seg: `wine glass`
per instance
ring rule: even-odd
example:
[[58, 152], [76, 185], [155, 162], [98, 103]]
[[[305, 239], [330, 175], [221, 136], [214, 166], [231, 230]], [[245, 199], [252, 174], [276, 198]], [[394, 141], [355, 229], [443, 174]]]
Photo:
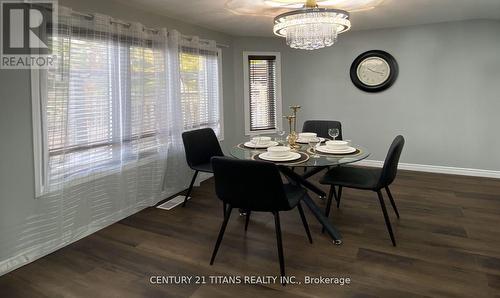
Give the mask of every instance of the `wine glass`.
[[329, 136], [333, 138], [331, 139], [334, 140], [339, 136], [340, 132], [338, 128], [330, 128], [328, 131]]
[[278, 136], [276, 139], [276, 140], [278, 143], [282, 143], [283, 141], [283, 136], [284, 136], [286, 132], [284, 130], [280, 130], [276, 132]]
[[320, 156], [318, 155], [317, 154], [316, 148], [321, 141], [318, 137], [313, 137], [308, 140], [308, 143], [311, 149], [314, 154], [312, 157], [314, 158], [318, 158]]

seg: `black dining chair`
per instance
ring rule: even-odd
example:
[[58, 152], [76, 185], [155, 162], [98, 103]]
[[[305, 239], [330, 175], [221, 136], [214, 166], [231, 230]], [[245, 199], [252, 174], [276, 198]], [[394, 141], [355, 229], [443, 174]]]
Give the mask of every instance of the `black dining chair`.
[[[274, 164], [269, 162], [246, 160], [240, 160], [221, 157], [213, 157], [212, 161], [214, 173], [215, 185], [216, 193], [218, 197], [227, 207], [222, 225], [211, 258], [210, 265], [213, 265], [217, 253], [221, 242], [233, 208], [238, 208], [246, 210], [250, 212], [270, 212], [274, 216], [281, 276], [285, 276], [285, 270], [280, 221], [279, 213], [282, 211], [288, 211], [297, 207], [309, 241], [312, 244], [312, 239], [306, 218], [300, 201], [308, 195], [306, 190], [299, 186], [288, 184], [283, 184], [278, 167]], [[245, 225], [248, 226], [248, 217]]]
[[[341, 122], [337, 121], [329, 120], [306, 120], [303, 125], [302, 132], [307, 132], [316, 133], [318, 137], [326, 138], [327, 140], [331, 138], [328, 133], [330, 128], [336, 128], [339, 130], [339, 134], [336, 138], [336, 140], [343, 140], [342, 131], [342, 126]], [[315, 175], [318, 172], [322, 171], [322, 168], [316, 168], [313, 170]], [[338, 192], [341, 196], [342, 191], [341, 187], [340, 186]], [[304, 168], [304, 172], [306, 172], [308, 168]]]
[[304, 122], [302, 132], [307, 132], [316, 133], [318, 137], [326, 138], [327, 139], [331, 139], [327, 131], [331, 128], [335, 128], [339, 129], [339, 136], [335, 139], [337, 140], [341, 140], [343, 139], [342, 134], [342, 127], [341, 122], [337, 121], [321, 120], [308, 120]]
[[[339, 186], [356, 189], [369, 190], [373, 191], [377, 193], [383, 214], [388, 231], [393, 245], [396, 246], [396, 242], [393, 233], [390, 220], [386, 208], [381, 190], [385, 189], [398, 220], [400, 217], [398, 210], [392, 195], [390, 191], [389, 187], [396, 178], [399, 160], [405, 143], [404, 136], [397, 136], [392, 143], [387, 155], [382, 169], [370, 168], [364, 168], [347, 166], [334, 168], [329, 171], [321, 178], [320, 183], [331, 186], [326, 208], [324, 216], [328, 217], [331, 209], [332, 198], [335, 193], [334, 186]], [[337, 203], [340, 204], [340, 198], [337, 196]]]
[[182, 133], [182, 137], [184, 146], [187, 164], [191, 169], [195, 171], [187, 192], [182, 206], [185, 207], [188, 198], [192, 192], [193, 186], [199, 172], [213, 173], [211, 162], [211, 158], [215, 156], [224, 156], [218, 140], [214, 131], [210, 128], [205, 128], [203, 129], [193, 130]]

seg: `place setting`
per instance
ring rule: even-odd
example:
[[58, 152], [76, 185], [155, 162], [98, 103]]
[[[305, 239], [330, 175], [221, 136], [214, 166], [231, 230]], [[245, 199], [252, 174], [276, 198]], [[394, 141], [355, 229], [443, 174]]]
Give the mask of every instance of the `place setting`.
[[252, 137], [251, 140], [239, 145], [245, 149], [249, 149], [260, 150], [266, 149], [270, 147], [278, 146], [280, 144], [276, 141], [273, 141], [271, 137], [263, 136], [255, 136], [257, 137]]
[[304, 162], [309, 159], [309, 155], [305, 153], [301, 152], [297, 152], [293, 151], [290, 147], [286, 146], [275, 146], [271, 147], [268, 147], [266, 152], [253, 155], [253, 160], [270, 161], [277, 163], [292, 163], [296, 164]]
[[326, 141], [324, 146], [319, 144], [315, 146], [308, 149], [308, 153], [309, 152], [314, 154], [319, 153], [323, 155], [354, 155], [360, 153], [360, 149], [351, 146], [349, 141], [332, 140], [330, 141]]
[[296, 143], [303, 144], [309, 144], [310, 141], [315, 139], [319, 139], [320, 144], [321, 143], [323, 143], [327, 140], [325, 138], [319, 137], [317, 135], [317, 133], [303, 132], [305, 133], [299, 133], [297, 138]]

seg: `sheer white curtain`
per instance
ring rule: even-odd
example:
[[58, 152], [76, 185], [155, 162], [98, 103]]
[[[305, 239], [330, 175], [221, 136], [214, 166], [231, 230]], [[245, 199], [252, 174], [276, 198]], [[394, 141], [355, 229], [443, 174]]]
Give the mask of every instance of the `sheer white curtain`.
[[156, 33], [145, 29], [141, 24], [135, 23], [128, 27], [111, 22], [111, 17], [97, 14], [91, 20], [72, 15], [71, 10], [62, 8], [59, 18], [58, 37], [54, 39], [59, 68], [48, 71], [47, 77], [48, 95], [41, 103], [46, 116], [47, 163], [45, 189], [49, 200], [59, 204], [62, 217], [59, 223], [60, 232], [71, 239], [78, 221], [105, 224], [132, 212], [136, 209], [156, 203], [165, 191], [164, 178], [167, 168], [168, 147], [173, 135], [181, 133], [172, 131], [172, 123], [169, 119], [169, 106], [171, 102], [167, 96], [167, 71], [168, 57], [165, 50], [168, 46], [167, 31], [163, 29]]
[[185, 167], [185, 156], [180, 132], [196, 129], [209, 127], [213, 129], [219, 138], [223, 137], [222, 120], [220, 108], [221, 103], [220, 88], [220, 74], [218, 52], [215, 41], [202, 41], [197, 37], [184, 38], [177, 30], [170, 30], [169, 34], [167, 51], [168, 55], [168, 74], [167, 89], [169, 101], [168, 109], [169, 123], [171, 130], [171, 141], [168, 147], [168, 154], [167, 169], [175, 169], [175, 171], [167, 171], [165, 179], [167, 188], [182, 185], [187, 187], [187, 183], [192, 175], [192, 171]]
[[169, 45], [168, 35], [165, 29], [154, 32], [137, 23], [129, 26], [113, 23], [109, 16], [96, 14], [90, 19], [73, 14], [71, 9], [60, 7], [58, 35], [53, 41], [58, 67], [41, 74], [40, 81], [43, 87], [40, 105], [42, 122], [41, 132], [45, 149], [41, 160], [43, 171], [42, 181], [44, 188], [43, 196], [35, 200], [34, 209], [12, 229], [1, 228], [0, 261], [0, 272], [5, 272], [131, 214], [187, 187], [191, 174], [187, 168], [180, 136], [185, 127], [183, 120], [183, 106], [180, 94], [181, 87], [179, 75], [180, 59]]

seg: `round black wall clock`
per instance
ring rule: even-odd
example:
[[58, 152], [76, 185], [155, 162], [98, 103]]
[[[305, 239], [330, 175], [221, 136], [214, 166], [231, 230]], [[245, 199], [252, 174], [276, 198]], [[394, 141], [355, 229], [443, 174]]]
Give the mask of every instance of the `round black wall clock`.
[[399, 70], [397, 62], [393, 56], [385, 51], [377, 50], [373, 50], [364, 53], [357, 57], [352, 64], [350, 71], [350, 76], [354, 85], [360, 89], [367, 92], [380, 92], [387, 89], [393, 85], [397, 78]]

